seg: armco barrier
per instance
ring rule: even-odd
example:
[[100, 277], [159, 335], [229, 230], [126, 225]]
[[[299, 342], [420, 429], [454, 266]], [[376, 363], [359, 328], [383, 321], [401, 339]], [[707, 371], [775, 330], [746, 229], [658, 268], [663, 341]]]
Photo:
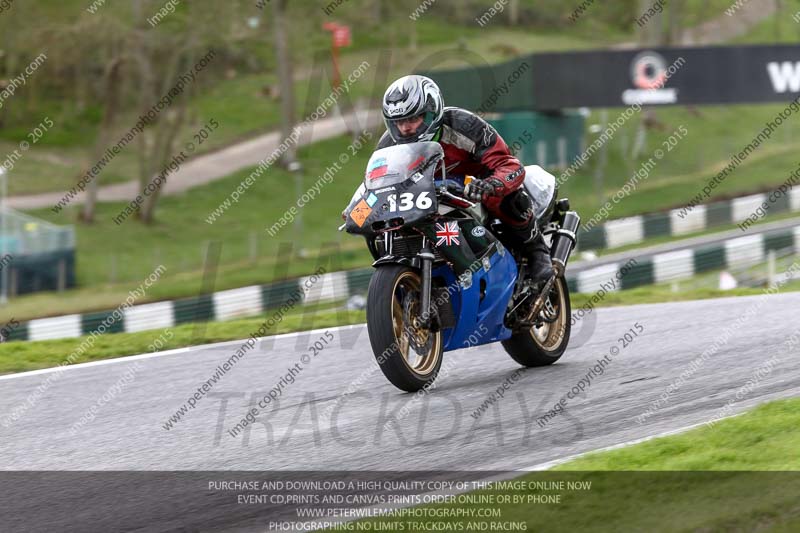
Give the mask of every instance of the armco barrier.
[[[691, 278], [697, 274], [713, 270], [743, 268], [765, 262], [770, 251], [790, 250], [795, 254], [800, 254], [800, 225], [792, 228], [784, 228], [732, 238], [718, 243], [674, 250], [655, 254], [636, 256], [635, 250], [630, 253], [636, 260], [636, 264], [628, 267], [620, 277], [622, 289]], [[585, 269], [567, 278], [570, 291], [590, 293], [600, 290], [602, 284], [615, 277], [625, 262], [619, 261]]]
[[348, 282], [349, 272], [324, 273], [308, 289], [303, 282], [306, 278], [283, 281], [267, 285], [258, 285], [222, 291], [178, 300], [147, 303], [128, 307], [122, 313], [121, 319], [113, 321], [112, 310], [37, 319], [22, 323], [10, 333], [8, 340], [40, 340], [75, 337], [91, 334], [106, 320], [105, 332], [132, 332], [164, 328], [186, 323], [208, 321], [218, 321], [257, 316], [270, 309], [278, 308], [298, 291], [302, 291], [304, 303], [314, 303], [335, 300], [345, 300], [351, 293]]
[[[698, 205], [691, 209], [684, 207], [661, 213], [653, 213], [611, 220], [587, 230], [579, 229], [579, 246], [581, 250], [604, 249], [639, 243], [649, 238], [668, 236], [680, 236], [719, 226], [743, 223], [764, 202], [768, 200], [770, 193], [759, 193], [711, 203]], [[800, 187], [781, 195], [773, 202], [769, 202], [767, 217], [775, 213], [800, 211]]]
[[[621, 281], [612, 291], [688, 278], [706, 271], [729, 268], [740, 268], [764, 262], [769, 251], [791, 249], [796, 254], [800, 253], [800, 226], [733, 238], [719, 243], [641, 256], [631, 253], [636, 262], [628, 265], [624, 272], [619, 271], [628, 261], [601, 264], [567, 275], [568, 284], [572, 292], [594, 293], [618, 274]], [[235, 318], [252, 317], [281, 306], [296, 290], [303, 290], [305, 277], [266, 285], [244, 287], [185, 299], [136, 305], [126, 309], [121, 320], [111, 323], [106, 332], [129, 332], [163, 328], [190, 322], [227, 320]], [[91, 333], [110, 315], [110, 311], [37, 319], [19, 325], [11, 334], [9, 340], [36, 340], [75, 337]], [[351, 271], [326, 273], [311, 288], [304, 291], [304, 302], [342, 301], [356, 294], [366, 294], [373, 268], [365, 268]]]

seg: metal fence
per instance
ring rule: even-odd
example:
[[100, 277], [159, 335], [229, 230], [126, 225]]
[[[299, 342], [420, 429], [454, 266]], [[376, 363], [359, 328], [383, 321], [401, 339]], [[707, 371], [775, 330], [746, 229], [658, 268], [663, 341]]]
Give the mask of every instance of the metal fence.
[[75, 231], [73, 227], [56, 225], [9, 208], [0, 209], [0, 301], [20, 294], [51, 290], [63, 290], [75, 285], [74, 264]]
[[4, 255], [21, 256], [75, 249], [75, 234], [73, 226], [59, 226], [9, 208], [0, 209], [0, 254]]

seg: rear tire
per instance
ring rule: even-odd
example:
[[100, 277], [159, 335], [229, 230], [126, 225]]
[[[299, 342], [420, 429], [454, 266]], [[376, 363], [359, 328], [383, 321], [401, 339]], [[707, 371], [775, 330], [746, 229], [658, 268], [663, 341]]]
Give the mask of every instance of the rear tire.
[[388, 380], [399, 389], [409, 392], [419, 391], [435, 380], [443, 360], [443, 344], [441, 331], [434, 333], [414, 326], [412, 319], [419, 316], [421, 278], [416, 270], [400, 265], [387, 265], [378, 267], [371, 277], [368, 291], [366, 312], [368, 333], [372, 349], [381, 370]]
[[564, 352], [568, 344], [571, 330], [571, 308], [567, 282], [560, 276], [556, 280], [550, 295], [549, 303], [554, 311], [553, 315], [557, 317], [554, 322], [544, 324], [539, 328], [533, 327], [527, 330], [516, 333], [510, 338], [501, 342], [509, 355], [518, 363], [527, 367], [536, 367], [550, 365], [557, 361]]

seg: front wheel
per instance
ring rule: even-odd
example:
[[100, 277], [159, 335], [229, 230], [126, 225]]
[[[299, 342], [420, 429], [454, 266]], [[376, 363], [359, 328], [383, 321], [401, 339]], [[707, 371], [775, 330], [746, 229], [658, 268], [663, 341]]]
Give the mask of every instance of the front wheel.
[[422, 279], [417, 271], [401, 265], [386, 265], [376, 269], [371, 278], [368, 291], [366, 312], [368, 333], [373, 352], [382, 371], [388, 380], [399, 389], [409, 392], [417, 392], [434, 381], [442, 363], [443, 347], [441, 331], [435, 332], [419, 327]]
[[534, 367], [550, 365], [559, 359], [567, 347], [571, 329], [571, 307], [567, 283], [562, 277], [558, 277], [540, 314], [545, 318], [539, 325], [516, 333], [510, 338], [501, 342], [507, 352], [518, 363], [527, 367]]

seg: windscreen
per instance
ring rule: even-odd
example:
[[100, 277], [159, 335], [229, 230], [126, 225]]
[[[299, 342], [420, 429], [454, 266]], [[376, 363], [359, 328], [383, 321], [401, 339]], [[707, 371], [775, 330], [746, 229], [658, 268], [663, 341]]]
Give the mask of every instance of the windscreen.
[[404, 182], [409, 176], [421, 170], [425, 164], [431, 162], [432, 158], [443, 158], [443, 152], [441, 146], [434, 142], [422, 142], [420, 143], [402, 144], [380, 149], [373, 153], [367, 166], [364, 183], [367, 189], [374, 190]]

